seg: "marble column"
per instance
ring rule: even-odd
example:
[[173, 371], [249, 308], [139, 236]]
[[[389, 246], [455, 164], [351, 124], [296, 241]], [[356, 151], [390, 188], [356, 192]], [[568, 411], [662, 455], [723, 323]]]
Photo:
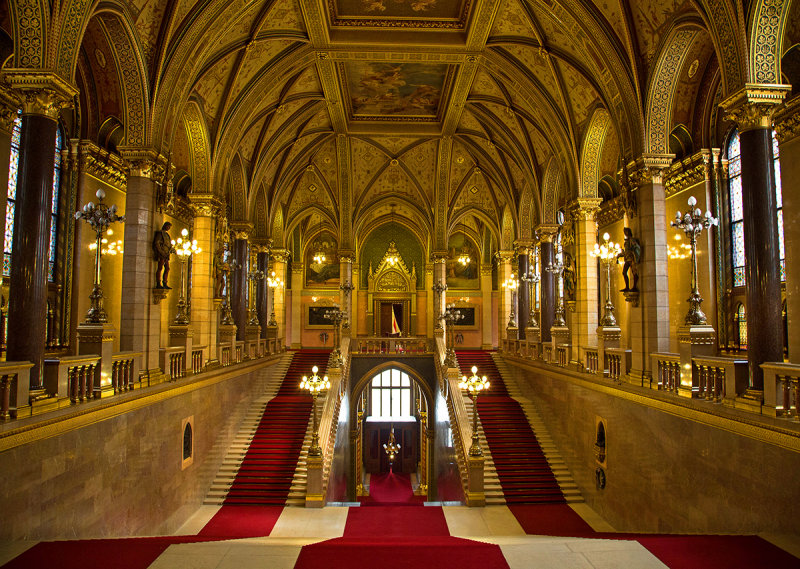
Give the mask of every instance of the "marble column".
[[771, 131], [772, 125], [772, 113], [791, 88], [785, 86], [748, 84], [745, 88], [725, 100], [721, 105], [738, 126], [740, 138], [743, 205], [743, 227], [744, 231], [748, 345], [747, 350], [749, 370], [750, 388], [756, 392], [764, 392], [762, 362], [783, 362], [783, 331], [781, 309], [781, 286], [779, 264], [779, 244]]
[[[438, 319], [444, 312], [447, 302], [447, 294], [446, 290], [438, 295], [432, 290], [430, 291], [433, 296], [433, 323], [436, 336], [445, 330], [445, 321]], [[447, 286], [446, 270], [447, 256], [446, 252], [438, 251], [433, 254], [433, 286], [443, 285]]]
[[662, 174], [672, 161], [673, 155], [644, 155], [629, 166], [631, 182], [637, 187], [637, 204], [636, 227], [632, 227], [633, 237], [639, 240], [641, 245], [641, 260], [638, 266], [638, 283], [639, 295], [631, 310], [631, 329], [629, 334], [632, 352], [632, 361], [628, 379], [634, 384], [649, 386], [652, 376], [650, 353], [669, 351], [669, 286], [667, 270], [667, 220], [672, 217], [667, 215]]
[[216, 283], [216, 275], [214, 271], [215, 227], [217, 217], [223, 212], [222, 200], [213, 194], [196, 194], [190, 193], [188, 197], [193, 207], [195, 214], [191, 238], [197, 240], [201, 252], [192, 256], [191, 263], [190, 318], [194, 332], [195, 344], [208, 347], [206, 357], [210, 360], [216, 360], [216, 328], [212, 325], [217, 319], [217, 312], [214, 305], [214, 291]]
[[348, 250], [339, 250], [340, 274], [340, 298], [339, 303], [341, 308], [345, 313], [342, 323], [342, 336], [349, 336], [354, 335], [353, 332], [355, 326], [354, 319], [353, 305], [356, 286], [353, 277], [353, 263], [355, 256], [355, 252]]
[[237, 328], [236, 341], [246, 341], [246, 329], [248, 318], [248, 282], [247, 278], [249, 237], [252, 232], [252, 224], [245, 222], [235, 222], [230, 224], [234, 235], [232, 250], [233, 258], [238, 266], [231, 273], [231, 299], [233, 318]]
[[[302, 304], [303, 276], [303, 261], [291, 261], [291, 272], [290, 276], [291, 280], [291, 311], [289, 315], [291, 319], [291, 345], [292, 349], [300, 349], [302, 346]], [[286, 313], [283, 318], [287, 318]]]
[[526, 339], [525, 330], [528, 324], [528, 320], [530, 307], [529, 288], [526, 282], [521, 278], [527, 274], [530, 265], [528, 251], [531, 244], [522, 242], [517, 243], [518, 251], [517, 257], [518, 271], [517, 273], [520, 278], [518, 291], [517, 316], [519, 339]]
[[287, 269], [288, 259], [288, 251], [285, 249], [272, 249], [272, 271], [276, 272], [276, 277], [280, 279], [283, 285], [274, 289], [271, 295], [274, 306], [271, 306], [271, 313], [274, 311], [277, 323], [277, 338], [283, 338], [283, 342], [287, 342], [286, 316], [285, 295], [290, 276]]
[[490, 350], [496, 347], [493, 340], [493, 327], [492, 323], [493, 317], [492, 305], [493, 301], [492, 278], [492, 265], [489, 263], [481, 263], [480, 270], [480, 281], [482, 302], [481, 313], [481, 328], [482, 332], [481, 349]]
[[585, 364], [585, 348], [597, 346], [598, 306], [600, 299], [600, 283], [598, 282], [597, 259], [590, 254], [594, 250], [594, 246], [597, 241], [597, 224], [595, 218], [601, 202], [601, 198], [583, 197], [572, 202], [568, 208], [575, 225], [575, 265], [574, 269], [576, 273], [575, 310], [571, 332], [573, 341], [573, 356], [580, 364]]
[[[796, 97], [787, 102], [775, 119], [776, 134], [780, 145], [780, 164], [782, 180], [791, 181], [794, 187], [800, 179], [800, 98]], [[800, 249], [796, 257], [793, 247], [786, 247], [785, 252], [786, 278], [785, 287], [787, 308], [788, 330], [796, 330], [800, 325]], [[800, 195], [795, 191], [784, 191], [782, 197], [785, 243], [800, 243]], [[788, 355], [792, 363], [800, 363], [800, 334], [788, 334]], [[788, 183], [784, 187], [789, 188]]]
[[44, 356], [46, 344], [47, 286], [53, 176], [57, 122], [60, 110], [71, 98], [75, 91], [71, 86], [54, 76], [39, 76], [32, 80], [25, 76], [10, 74], [5, 77], [12, 86], [18, 88], [23, 97], [20, 147], [12, 253], [8, 315], [8, 328], [12, 332], [7, 339], [7, 361], [29, 361], [33, 363], [30, 373], [30, 385], [37, 388], [42, 385]]
[[557, 302], [557, 285], [555, 276], [550, 269], [555, 261], [555, 253], [554, 240], [559, 228], [555, 225], [540, 225], [537, 229], [540, 242], [540, 273], [541, 277], [540, 284], [540, 317], [541, 339], [543, 343], [550, 342], [552, 338], [551, 333]]
[[267, 276], [269, 276], [269, 262], [270, 252], [268, 247], [264, 246], [257, 252], [257, 270], [262, 271], [265, 276], [257, 282], [256, 289], [256, 308], [259, 324], [261, 328], [261, 338], [267, 339], [267, 328], [269, 317], [269, 312], [268, 299], [269, 293], [267, 281]]
[[121, 153], [129, 166], [126, 194], [121, 300], [120, 329], [120, 351], [142, 352], [141, 373], [147, 381], [156, 382], [163, 378], [159, 360], [161, 325], [161, 309], [153, 301], [160, 302], [160, 297], [151, 296], [155, 280], [156, 263], [154, 262], [152, 244], [155, 231], [163, 225], [163, 215], [156, 213], [158, 202], [164, 197], [159, 190], [166, 168], [166, 160], [154, 150], [138, 148], [122, 148]]

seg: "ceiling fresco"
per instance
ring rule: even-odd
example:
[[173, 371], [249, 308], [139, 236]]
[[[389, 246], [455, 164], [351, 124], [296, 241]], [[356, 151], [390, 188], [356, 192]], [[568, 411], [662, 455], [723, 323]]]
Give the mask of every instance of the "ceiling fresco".
[[333, 26], [366, 26], [396, 28], [443, 28], [460, 29], [465, 25], [472, 0], [329, 0], [329, 16]]
[[342, 83], [346, 93], [351, 120], [390, 121], [399, 119], [410, 120], [436, 120], [439, 116], [445, 88], [453, 71], [453, 67], [445, 64], [433, 64], [374, 62], [348, 62], [340, 64], [339, 68], [344, 77]]

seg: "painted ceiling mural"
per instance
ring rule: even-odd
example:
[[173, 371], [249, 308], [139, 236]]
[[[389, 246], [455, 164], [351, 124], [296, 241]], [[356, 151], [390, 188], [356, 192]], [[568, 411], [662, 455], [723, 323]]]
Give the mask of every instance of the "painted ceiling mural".
[[[613, 128], [598, 156], [598, 170], [611, 176], [620, 164], [644, 152], [644, 115], [656, 59], [675, 25], [706, 26], [712, 0], [119, 0], [102, 3], [103, 18], [119, 17], [138, 49], [152, 111], [154, 139], [148, 142], [171, 159], [176, 170], [191, 171], [193, 148], [175, 132], [184, 128], [184, 109], [189, 101], [197, 102], [209, 136], [209, 187], [224, 194], [230, 186], [231, 164], [241, 159], [244, 192], [265, 188], [270, 228], [276, 218], [295, 224], [314, 214], [339, 225], [336, 242], [355, 244], [364, 236], [343, 234], [385, 222], [392, 202], [405, 223], [421, 232], [415, 237], [427, 254], [448, 244], [448, 219], [461, 208], [480, 213], [495, 241], [501, 240], [503, 209], [519, 216], [523, 188], [534, 194], [533, 212], [541, 211], [543, 168], [554, 158], [567, 188], [564, 199], [575, 197], [583, 141], [589, 119], [598, 106], [608, 109]], [[667, 120], [686, 124], [697, 148], [719, 145], [717, 127], [696, 112], [712, 97], [719, 99], [720, 41], [714, 30], [705, 30], [690, 48], [692, 52], [668, 89], [674, 97]], [[103, 109], [83, 115], [97, 127], [106, 114], [124, 115], [121, 62], [113, 53], [116, 40], [94, 17], [87, 25], [80, 52], [78, 85], [98, 85], [93, 93], [81, 93], [81, 105]], [[799, 6], [787, 27], [786, 49], [800, 39]], [[735, 0], [713, 0], [728, 5], [736, 12]], [[0, 17], [0, 27], [9, 28], [12, 20]]]

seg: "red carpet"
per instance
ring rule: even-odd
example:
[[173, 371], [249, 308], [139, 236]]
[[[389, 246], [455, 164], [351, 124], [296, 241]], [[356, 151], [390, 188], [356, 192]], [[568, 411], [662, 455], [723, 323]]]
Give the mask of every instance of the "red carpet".
[[223, 506], [197, 535], [207, 537], [236, 538], [263, 537], [269, 535], [283, 510], [283, 506]]
[[381, 507], [354, 507], [349, 509], [343, 537], [353, 538], [370, 537], [410, 537], [449, 536], [449, 530], [441, 507], [421, 507], [417, 508], [386, 506]]
[[[378, 566], [382, 569], [414, 569], [431, 567], [467, 569], [508, 569], [508, 565], [503, 556], [499, 546], [453, 537], [420, 537], [412, 539], [353, 539], [345, 537], [331, 540], [303, 547], [295, 565], [295, 569], [374, 569]], [[407, 513], [418, 509], [403, 508]], [[361, 509], [354, 507], [351, 511]]]
[[425, 500], [425, 496], [414, 496], [410, 480], [410, 475], [401, 473], [391, 473], [374, 474], [370, 476], [369, 491], [369, 496], [362, 497], [358, 500], [365, 506], [374, 506], [378, 505], [387, 506], [422, 506]]
[[458, 362], [463, 374], [471, 374], [471, 366], [477, 366], [479, 375], [486, 375], [490, 381], [490, 389], [478, 398], [479, 415], [507, 504], [565, 503], [563, 495], [523, 411], [518, 403], [509, 397], [502, 378], [489, 352], [479, 351], [457, 351]]
[[309, 421], [313, 399], [298, 388], [303, 375], [310, 375], [313, 365], [319, 366], [319, 375], [324, 374], [330, 350], [303, 350], [295, 353], [276, 397], [269, 402], [249, 448], [225, 500], [225, 505], [249, 505], [253, 504], [283, 506], [287, 499]]
[[509, 509], [527, 534], [551, 536], [576, 537], [588, 537], [595, 532], [572, 508], [565, 504], [551, 504], [531, 505], [509, 504]]

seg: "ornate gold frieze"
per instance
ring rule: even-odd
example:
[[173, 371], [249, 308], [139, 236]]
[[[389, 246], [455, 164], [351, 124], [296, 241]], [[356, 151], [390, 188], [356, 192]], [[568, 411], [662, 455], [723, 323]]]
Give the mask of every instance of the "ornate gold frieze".
[[180, 220], [190, 227], [192, 226], [195, 214], [195, 211], [188, 199], [180, 196], [174, 196], [166, 205], [163, 210], [164, 213], [176, 219]]
[[621, 195], [603, 203], [596, 214], [596, 220], [598, 227], [605, 227], [622, 219], [623, 219], [627, 208], [627, 201], [625, 195]]
[[254, 228], [252, 222], [247, 222], [237, 221], [230, 223], [230, 227], [235, 239], [240, 239], [247, 240], [252, 233]]
[[541, 243], [548, 243], [552, 242], [557, 234], [559, 229], [559, 225], [543, 224], [536, 227], [536, 231], [538, 238]]
[[789, 85], [747, 83], [743, 88], [720, 103], [728, 119], [736, 123], [740, 133], [756, 129], [767, 129], [772, 127], [773, 114], [791, 88]]
[[18, 114], [17, 112], [21, 105], [19, 98], [8, 88], [0, 83], [0, 130], [11, 133], [13, 123]]
[[800, 135], [800, 97], [794, 97], [788, 101], [777, 110], [774, 116], [775, 133], [779, 143], [783, 143], [792, 140]]
[[120, 190], [125, 190], [127, 186], [127, 180], [128, 172], [126, 162], [119, 157], [101, 148], [92, 142], [87, 140], [80, 140], [78, 147], [78, 157], [81, 173], [88, 174]]
[[628, 180], [633, 188], [637, 188], [651, 184], [662, 184], [664, 171], [670, 166], [674, 158], [673, 154], [644, 154], [628, 164]]
[[288, 250], [284, 248], [280, 248], [278, 249], [272, 249], [271, 254], [272, 258], [275, 262], [279, 262], [284, 263], [288, 260], [289, 256]]
[[707, 149], [702, 149], [693, 155], [671, 165], [666, 171], [664, 175], [665, 197], [669, 197], [685, 189], [710, 179], [711, 175], [712, 159], [711, 151]]
[[585, 221], [590, 220], [595, 218], [600, 208], [602, 202], [602, 198], [594, 197], [579, 197], [568, 204], [567, 211], [572, 219]]
[[215, 194], [205, 193], [201, 194], [195, 193], [189, 193], [188, 198], [196, 216], [219, 218], [225, 211], [225, 201]]
[[7, 69], [3, 74], [4, 81], [13, 89], [21, 95], [23, 114], [42, 115], [54, 120], [58, 117], [61, 109], [71, 105], [74, 97], [78, 91], [74, 86], [54, 73], [27, 69]]
[[167, 162], [166, 158], [153, 148], [143, 147], [133, 147], [121, 146], [118, 149], [122, 158], [128, 163], [129, 176], [147, 178], [156, 181], [163, 182], [167, 170]]

